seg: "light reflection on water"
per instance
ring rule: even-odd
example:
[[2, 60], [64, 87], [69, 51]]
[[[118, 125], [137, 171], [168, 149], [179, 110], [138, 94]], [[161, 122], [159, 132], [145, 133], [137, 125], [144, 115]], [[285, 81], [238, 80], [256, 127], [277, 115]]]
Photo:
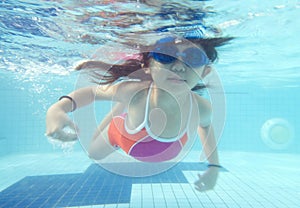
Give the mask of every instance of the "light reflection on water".
[[[145, 42], [149, 41], [149, 36], [142, 36], [146, 34], [157, 34], [157, 31], [168, 27], [171, 32], [181, 32], [173, 29], [183, 25], [204, 24], [212, 29], [221, 29], [224, 36], [232, 36], [237, 37], [231, 45], [225, 47], [220, 50], [220, 59], [216, 66], [222, 77], [224, 84], [249, 82], [264, 86], [267, 82], [268, 86], [280, 84], [284, 86], [298, 86], [298, 80], [300, 76], [298, 59], [300, 50], [296, 45], [299, 41], [298, 35], [300, 28], [298, 27], [299, 5], [298, 1], [273, 1], [261, 2], [257, 0], [247, 1], [229, 1], [225, 4], [218, 0], [214, 1], [192, 1], [188, 0], [176, 1], [143, 0], [135, 1], [62, 1], [58, 0], [37, 2], [28, 0], [22, 1], [5, 1], [1, 2], [0, 28], [1, 32], [0, 67], [1, 71], [11, 71], [15, 73], [15, 79], [26, 82], [39, 82], [39, 77], [43, 74], [67, 77], [73, 69], [74, 64], [80, 60], [90, 58], [100, 46], [109, 42], [117, 42], [136, 41]], [[41, 89], [37, 89], [38, 94]]]

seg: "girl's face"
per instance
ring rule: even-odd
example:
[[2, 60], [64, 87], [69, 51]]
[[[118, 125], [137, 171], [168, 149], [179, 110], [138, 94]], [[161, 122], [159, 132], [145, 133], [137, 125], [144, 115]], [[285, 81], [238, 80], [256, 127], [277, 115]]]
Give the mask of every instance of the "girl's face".
[[187, 87], [191, 89], [202, 79], [206, 76], [210, 68], [206, 64], [202, 65], [197, 63], [197, 61], [192, 62], [193, 58], [197, 58], [199, 52], [204, 52], [198, 47], [192, 44], [188, 44], [177, 44], [176, 46], [177, 50], [173, 57], [169, 58], [173, 61], [168, 60], [166, 61], [160, 59], [156, 57], [152, 58], [150, 65], [150, 72], [153, 80], [158, 86], [171, 89], [178, 90], [182, 87]]

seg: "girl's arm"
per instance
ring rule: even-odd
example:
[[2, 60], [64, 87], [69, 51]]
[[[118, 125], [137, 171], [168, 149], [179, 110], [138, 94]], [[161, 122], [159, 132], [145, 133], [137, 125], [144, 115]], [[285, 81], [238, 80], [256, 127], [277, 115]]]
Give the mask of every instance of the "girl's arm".
[[73, 132], [77, 132], [78, 130], [75, 124], [71, 120], [67, 114], [67, 113], [76, 110], [73, 108], [80, 108], [89, 104], [97, 100], [111, 100], [112, 98], [117, 99], [121, 99], [117, 92], [118, 90], [118, 85], [109, 86], [107, 85], [102, 86], [95, 86], [82, 88], [72, 92], [65, 97], [61, 99], [50, 107], [47, 112], [46, 117], [46, 135], [58, 140], [65, 141], [72, 141], [77, 139], [77, 135], [74, 133], [67, 133], [63, 130], [65, 127], [69, 127], [75, 131]]
[[213, 189], [216, 183], [218, 177], [219, 167], [219, 161], [217, 147], [216, 140], [214, 136], [214, 132], [212, 127], [210, 124], [209, 126], [203, 127], [199, 126], [198, 131], [206, 157], [209, 163], [210, 164], [215, 166], [208, 166], [208, 168], [202, 175], [198, 174], [198, 179], [195, 183], [195, 188], [199, 191], [205, 191]]
[[198, 129], [198, 133], [200, 137], [204, 152], [206, 156], [207, 161], [211, 164], [219, 165], [219, 159], [218, 155], [216, 139], [215, 140], [214, 131], [212, 125], [208, 125], [210, 126], [203, 127], [199, 126]]
[[69, 127], [75, 131], [73, 132], [78, 132], [76, 125], [72, 122], [67, 113], [75, 110], [74, 107], [80, 108], [89, 104], [97, 100], [112, 100], [123, 103], [132, 95], [134, 91], [140, 88], [135, 82], [123, 82], [118, 84], [112, 85], [104, 85], [81, 88], [67, 95], [67, 97], [63, 98], [51, 106], [48, 110], [46, 116], [46, 135], [58, 140], [65, 141], [72, 141], [77, 139], [77, 135], [74, 133], [67, 133], [63, 130], [65, 127]]
[[212, 111], [211, 106], [209, 102], [203, 98], [197, 97], [200, 120], [198, 128], [198, 132], [206, 158], [209, 164], [214, 165], [208, 167], [207, 171], [205, 171], [202, 175], [198, 175], [199, 179], [195, 183], [196, 189], [199, 191], [204, 191], [212, 189], [215, 185], [217, 180], [219, 169], [219, 160], [217, 148], [217, 144], [216, 139], [214, 135], [214, 130], [211, 124], [211, 119]]

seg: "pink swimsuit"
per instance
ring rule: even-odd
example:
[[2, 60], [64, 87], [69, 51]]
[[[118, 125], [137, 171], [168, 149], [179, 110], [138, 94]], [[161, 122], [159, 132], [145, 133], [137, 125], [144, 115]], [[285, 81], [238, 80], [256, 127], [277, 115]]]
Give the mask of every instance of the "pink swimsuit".
[[[150, 95], [152, 86], [150, 86], [147, 98], [147, 102], [146, 107], [144, 121], [137, 129], [131, 130], [126, 127], [126, 119], [127, 113], [123, 113], [122, 115], [113, 117], [113, 118], [109, 126], [108, 133], [109, 140], [111, 144], [116, 147], [119, 147], [125, 151], [129, 155], [133, 157], [138, 160], [146, 162], [161, 162], [170, 160], [176, 157], [180, 153], [188, 138], [187, 133], [187, 129], [175, 138], [159, 138], [152, 133], [147, 123], [149, 104]], [[191, 118], [192, 96], [190, 94], [190, 110], [187, 127], [189, 126], [189, 122]]]

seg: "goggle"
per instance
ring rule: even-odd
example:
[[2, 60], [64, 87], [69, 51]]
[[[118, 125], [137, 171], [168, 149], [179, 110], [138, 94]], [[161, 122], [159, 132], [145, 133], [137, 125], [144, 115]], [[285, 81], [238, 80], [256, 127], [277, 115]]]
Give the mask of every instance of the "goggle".
[[181, 52], [178, 49], [175, 44], [175, 38], [171, 37], [167, 37], [162, 39], [157, 42], [153, 50], [153, 51], [150, 52], [150, 56], [155, 60], [163, 64], [169, 64], [175, 62], [176, 60], [180, 60], [187, 65], [193, 68], [201, 67], [201, 66], [209, 64], [209, 60], [207, 56], [203, 50], [199, 48], [195, 47], [188, 48]]

